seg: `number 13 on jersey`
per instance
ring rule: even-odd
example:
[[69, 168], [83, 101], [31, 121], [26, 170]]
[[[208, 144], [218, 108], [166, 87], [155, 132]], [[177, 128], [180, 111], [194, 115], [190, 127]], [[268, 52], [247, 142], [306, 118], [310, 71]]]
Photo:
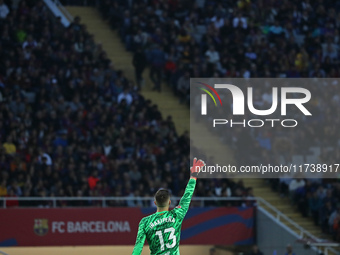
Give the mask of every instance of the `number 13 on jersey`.
[[[175, 230], [172, 226], [171, 228], [167, 228], [163, 230], [164, 234], [170, 232], [170, 234], [168, 240], [168, 241], [170, 241], [165, 244], [166, 248], [170, 249], [174, 247], [176, 245], [176, 241]], [[164, 241], [162, 231], [156, 231], [155, 234], [156, 235], [160, 238], [159, 239], [161, 247], [161, 251], [164, 251]], [[169, 242], [173, 241], [172, 242], [172, 243]]]

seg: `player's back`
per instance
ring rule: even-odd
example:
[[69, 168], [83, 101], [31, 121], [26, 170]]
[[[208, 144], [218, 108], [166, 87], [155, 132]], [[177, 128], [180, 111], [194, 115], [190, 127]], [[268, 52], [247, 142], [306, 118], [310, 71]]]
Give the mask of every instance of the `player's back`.
[[173, 210], [169, 211], [157, 212], [151, 215], [146, 217], [142, 220], [147, 241], [150, 247], [151, 255], [174, 255], [179, 254], [178, 248], [180, 239], [181, 227], [183, 218], [178, 207]]
[[[181, 226], [184, 218], [189, 208], [190, 203], [196, 184], [196, 178], [191, 176], [184, 193], [177, 207], [170, 211], [160, 211], [144, 218], [140, 221], [135, 246], [132, 255], [140, 255], [146, 238], [150, 247], [151, 255], [179, 255], [179, 251], [178, 246], [179, 246]], [[203, 167], [204, 162], [200, 160], [199, 162]], [[195, 165], [190, 169], [195, 169]]]

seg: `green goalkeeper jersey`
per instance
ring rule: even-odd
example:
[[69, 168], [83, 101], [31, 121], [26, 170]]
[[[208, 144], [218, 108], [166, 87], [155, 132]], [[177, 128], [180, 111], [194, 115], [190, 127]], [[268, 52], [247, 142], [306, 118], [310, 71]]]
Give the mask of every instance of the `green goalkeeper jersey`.
[[170, 211], [157, 212], [142, 219], [139, 224], [138, 232], [135, 246], [132, 255], [137, 255], [141, 254], [146, 237], [152, 255], [179, 255], [179, 247], [181, 227], [184, 218], [189, 208], [190, 203], [196, 184], [196, 179], [191, 178], [188, 183], [183, 196], [180, 201], [179, 205], [177, 207]]

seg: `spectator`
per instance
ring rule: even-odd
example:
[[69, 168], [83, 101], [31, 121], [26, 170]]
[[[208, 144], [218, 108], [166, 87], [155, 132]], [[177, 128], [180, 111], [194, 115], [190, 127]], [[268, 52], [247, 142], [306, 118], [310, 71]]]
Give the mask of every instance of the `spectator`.
[[12, 142], [12, 138], [9, 136], [8, 136], [5, 143], [4, 142], [3, 146], [5, 150], [5, 153], [7, 154], [14, 155], [12, 154], [16, 153], [16, 147], [14, 143]]
[[218, 65], [217, 64], [219, 63], [220, 59], [219, 53], [216, 51], [214, 46], [210, 46], [208, 51], [205, 54], [205, 56], [207, 56], [209, 64], [210, 63]]
[[109, 156], [111, 152], [112, 148], [112, 145], [111, 145], [109, 140], [107, 140], [109, 139], [105, 140], [105, 145], [104, 143], [103, 148], [105, 156]]
[[137, 166], [138, 165], [134, 165], [130, 168], [132, 168], [129, 173], [130, 177], [130, 178], [132, 181], [133, 182], [136, 184], [138, 184], [142, 177], [141, 173]]
[[4, 0], [0, 0], [0, 19], [5, 19], [9, 13], [10, 11], [8, 7], [4, 2]]
[[137, 51], [141, 51], [141, 49], [144, 49], [148, 41], [148, 35], [140, 29], [138, 29], [138, 31], [136, 35], [134, 35], [133, 40], [134, 45], [133, 46], [136, 50]]
[[294, 179], [290, 182], [289, 186], [289, 190], [291, 199], [294, 201], [296, 200], [296, 191], [300, 188], [304, 187], [305, 185], [305, 181], [302, 179]]
[[38, 162], [41, 164], [45, 164], [49, 166], [52, 165], [52, 160], [50, 155], [42, 151], [44, 150], [40, 149], [39, 151]]
[[332, 234], [333, 238], [333, 240], [337, 240], [339, 231], [340, 215], [340, 208], [337, 208], [337, 209], [333, 211], [329, 218], [329, 221], [328, 221], [330, 233]]
[[0, 197], [4, 197], [8, 195], [7, 191], [6, 182], [4, 179], [1, 183], [0, 188]]
[[135, 69], [135, 73], [137, 85], [140, 90], [142, 85], [143, 79], [142, 75], [147, 63], [147, 61], [144, 53], [139, 46], [138, 48], [134, 54], [133, 58], [133, 62], [132, 62]]
[[27, 49], [28, 48], [33, 49], [37, 47], [37, 42], [34, 40], [32, 35], [28, 35], [26, 41], [24, 41], [24, 43], [22, 45], [23, 49]]
[[270, 27], [269, 31], [272, 38], [272, 41], [274, 41], [278, 39], [283, 36], [283, 32], [284, 32], [282, 27], [280, 26], [278, 21], [275, 21], [273, 25]]
[[84, 44], [84, 38], [82, 37], [80, 37], [78, 41], [74, 44], [74, 48], [78, 53], [82, 53], [84, 50], [85, 45]]
[[330, 233], [329, 223], [330, 217], [334, 210], [333, 206], [332, 206], [331, 202], [327, 202], [321, 207], [320, 212], [320, 220], [322, 231], [325, 233]]
[[9, 189], [9, 191], [6, 197], [11, 198], [11, 200], [6, 200], [6, 208], [17, 207], [19, 206], [19, 201], [16, 199], [13, 200], [13, 198], [15, 198], [18, 196], [14, 193], [16, 192], [12, 189]]
[[98, 173], [97, 171], [93, 171], [93, 172], [89, 178], [88, 176], [88, 185], [91, 190], [94, 190], [98, 182], [99, 182]]
[[222, 26], [224, 26], [225, 23], [223, 18], [219, 15], [214, 16], [211, 20], [212, 24], [213, 23], [215, 28], [219, 30]]
[[149, 53], [150, 71], [150, 78], [154, 84], [153, 90], [157, 90], [157, 91], [161, 92], [161, 85], [163, 68], [165, 64], [165, 56], [164, 52], [159, 45], [154, 45], [153, 49], [151, 49]]
[[263, 255], [263, 254], [259, 249], [257, 245], [254, 245], [252, 248], [251, 253], [250, 251], [249, 255]]
[[295, 252], [294, 254], [293, 249], [291, 245], [289, 243], [286, 247], [286, 251], [288, 251], [284, 254], [287, 255], [295, 255]]
[[247, 29], [247, 19], [245, 17], [244, 18], [240, 12], [239, 12], [235, 18], [234, 16], [233, 23], [233, 27], [235, 28], [240, 27], [244, 29]]
[[312, 195], [309, 199], [309, 206], [313, 220], [315, 225], [319, 225], [319, 212], [321, 208], [322, 204], [322, 201], [319, 197], [317, 191], [314, 191]]
[[15, 100], [12, 100], [9, 105], [10, 108], [12, 112], [13, 112], [17, 115], [22, 112], [24, 112], [25, 106], [25, 105], [22, 101], [22, 99], [18, 94], [15, 98]]
[[181, 103], [188, 102], [188, 92], [190, 88], [190, 73], [187, 71], [186, 71], [183, 76], [179, 78], [177, 85], [177, 93], [180, 98], [180, 101]]
[[122, 92], [118, 95], [118, 99], [117, 99], [119, 104], [124, 100], [126, 101], [127, 105], [131, 105], [131, 104], [133, 101], [133, 99], [130, 93], [129, 94], [129, 89], [126, 87], [125, 87], [123, 92]]

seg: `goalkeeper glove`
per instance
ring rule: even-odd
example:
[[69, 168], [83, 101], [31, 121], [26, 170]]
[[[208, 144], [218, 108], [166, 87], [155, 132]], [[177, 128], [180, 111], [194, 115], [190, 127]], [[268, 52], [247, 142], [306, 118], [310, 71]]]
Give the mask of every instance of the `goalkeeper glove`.
[[201, 160], [197, 160], [197, 158], [194, 158], [193, 162], [193, 166], [190, 168], [191, 176], [191, 177], [196, 178], [198, 177], [198, 174], [203, 167], [205, 166], [205, 162]]

